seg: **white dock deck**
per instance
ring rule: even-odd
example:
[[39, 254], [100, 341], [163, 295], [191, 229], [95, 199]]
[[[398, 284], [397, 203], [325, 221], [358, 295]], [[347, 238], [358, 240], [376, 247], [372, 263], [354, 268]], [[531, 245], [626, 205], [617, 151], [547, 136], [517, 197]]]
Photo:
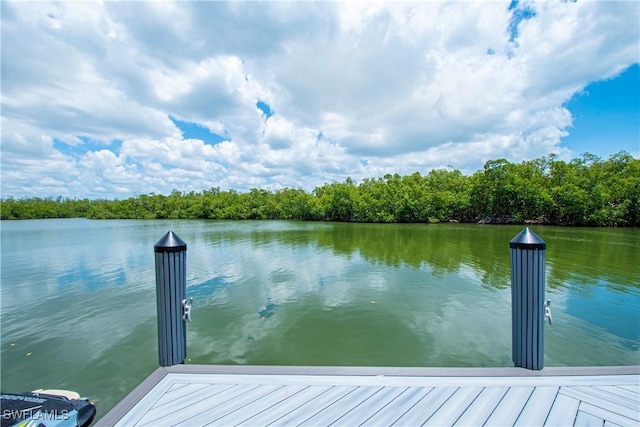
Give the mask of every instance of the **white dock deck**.
[[309, 425], [314, 426], [409, 426], [430, 425], [493, 426], [538, 425], [561, 426], [583, 425], [614, 426], [640, 426], [640, 367], [546, 368], [540, 372], [514, 368], [410, 368], [227, 366], [180, 365], [168, 368], [159, 368], [115, 408], [98, 421], [97, 426], [267, 426]]

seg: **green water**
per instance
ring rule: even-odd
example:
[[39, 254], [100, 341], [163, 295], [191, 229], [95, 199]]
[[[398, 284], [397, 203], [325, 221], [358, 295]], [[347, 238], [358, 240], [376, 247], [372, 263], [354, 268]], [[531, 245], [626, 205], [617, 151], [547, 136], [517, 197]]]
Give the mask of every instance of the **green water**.
[[[39, 388], [68, 388], [99, 401], [99, 413], [103, 415], [157, 367], [156, 311], [153, 245], [170, 229], [187, 242], [187, 295], [194, 298], [192, 321], [188, 326], [188, 363], [205, 364], [360, 365], [383, 366], [511, 366], [509, 242], [523, 227], [450, 224], [356, 224], [271, 221], [95, 221], [71, 219], [1, 222], [1, 383], [3, 391], [21, 391]], [[551, 299], [554, 324], [546, 327], [545, 366], [640, 365], [640, 229], [583, 229], [534, 226], [534, 231], [547, 242], [547, 297]]]

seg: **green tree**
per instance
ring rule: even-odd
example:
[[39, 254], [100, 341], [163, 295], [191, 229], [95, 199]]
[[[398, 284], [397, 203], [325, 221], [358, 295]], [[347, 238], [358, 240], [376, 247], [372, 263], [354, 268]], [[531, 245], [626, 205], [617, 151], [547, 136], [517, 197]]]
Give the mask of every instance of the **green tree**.
[[531, 220], [554, 224], [603, 226], [640, 226], [640, 160], [622, 151], [605, 160], [587, 153], [566, 163], [553, 154], [516, 164], [503, 159], [487, 161], [482, 169], [467, 177], [457, 170], [434, 169], [424, 176], [417, 172], [410, 175], [388, 174], [383, 177], [364, 179], [358, 186], [350, 177], [341, 183], [335, 182], [319, 186], [310, 193], [298, 188], [287, 188], [276, 191], [254, 188], [245, 193], [213, 187], [198, 193], [174, 190], [168, 195], [149, 193], [121, 200], [54, 198], [7, 198], [0, 201], [0, 215], [2, 219], [81, 217], [100, 219], [128, 218], [283, 219], [378, 222], [404, 222], [475, 221], [488, 218], [493, 222], [523, 222]]

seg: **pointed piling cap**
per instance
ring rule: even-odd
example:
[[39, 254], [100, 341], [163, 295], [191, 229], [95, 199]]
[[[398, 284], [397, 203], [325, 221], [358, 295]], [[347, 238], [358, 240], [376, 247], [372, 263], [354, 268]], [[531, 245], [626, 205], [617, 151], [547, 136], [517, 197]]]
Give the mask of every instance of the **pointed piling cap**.
[[174, 233], [172, 231], [168, 231], [154, 246], [154, 250], [156, 253], [161, 252], [178, 252], [186, 250], [187, 246], [185, 242], [181, 239]]
[[537, 235], [527, 227], [524, 229], [510, 241], [510, 248], [529, 249], [546, 249], [546, 243]]

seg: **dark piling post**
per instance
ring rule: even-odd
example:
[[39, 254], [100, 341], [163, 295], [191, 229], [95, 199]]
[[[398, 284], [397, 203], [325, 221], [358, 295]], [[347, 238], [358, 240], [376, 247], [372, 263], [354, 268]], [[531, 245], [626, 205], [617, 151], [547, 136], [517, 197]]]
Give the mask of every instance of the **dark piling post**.
[[533, 370], [541, 370], [544, 366], [544, 332], [545, 310], [545, 263], [546, 243], [531, 230], [527, 227], [523, 230], [510, 241], [511, 279], [512, 301], [512, 358], [515, 366]]
[[169, 366], [184, 363], [186, 356], [186, 321], [190, 319], [190, 304], [186, 298], [186, 243], [170, 230], [154, 246], [155, 257], [157, 308], [159, 366]]

